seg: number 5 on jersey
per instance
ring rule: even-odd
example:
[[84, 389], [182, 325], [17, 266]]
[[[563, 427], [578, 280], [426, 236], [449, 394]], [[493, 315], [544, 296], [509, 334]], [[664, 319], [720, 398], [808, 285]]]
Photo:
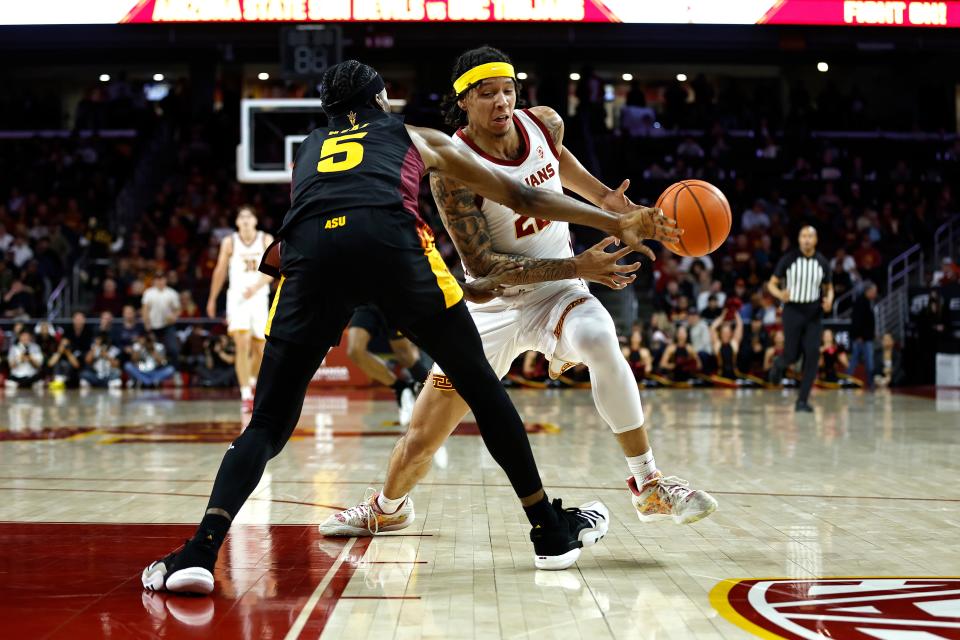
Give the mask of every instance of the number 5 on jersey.
[[363, 161], [364, 149], [362, 143], [355, 141], [365, 137], [370, 132], [361, 132], [328, 138], [323, 142], [320, 153], [320, 160], [317, 166], [317, 171], [323, 173], [341, 172], [355, 168]]

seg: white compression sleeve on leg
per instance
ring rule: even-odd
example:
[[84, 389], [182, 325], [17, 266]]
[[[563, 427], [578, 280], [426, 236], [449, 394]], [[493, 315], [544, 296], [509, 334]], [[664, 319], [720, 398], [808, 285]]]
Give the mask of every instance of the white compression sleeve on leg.
[[609, 314], [595, 298], [571, 310], [565, 321], [557, 350], [560, 357], [570, 361], [581, 361], [589, 367], [593, 397], [598, 411], [614, 433], [621, 433], [643, 427], [644, 417], [637, 383], [619, 345], [615, 327]]

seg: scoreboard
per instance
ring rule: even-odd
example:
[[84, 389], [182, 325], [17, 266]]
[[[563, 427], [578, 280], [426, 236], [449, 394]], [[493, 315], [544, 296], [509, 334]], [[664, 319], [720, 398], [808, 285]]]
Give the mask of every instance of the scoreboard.
[[208, 23], [213, 22], [247, 23], [274, 22], [322, 23], [331, 22], [489, 22], [700, 24], [766, 24], [911, 27], [960, 27], [960, 0], [557, 0], [33, 0], [25, 2], [1, 0], [0, 5], [0, 24]]

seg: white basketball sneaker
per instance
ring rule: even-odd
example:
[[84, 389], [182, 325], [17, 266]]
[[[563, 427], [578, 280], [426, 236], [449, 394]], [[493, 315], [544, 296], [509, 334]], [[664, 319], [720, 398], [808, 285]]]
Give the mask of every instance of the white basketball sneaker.
[[647, 522], [671, 518], [676, 524], [691, 524], [709, 516], [717, 509], [718, 502], [705, 491], [690, 489], [687, 481], [674, 476], [664, 477], [660, 471], [656, 471], [650, 479], [638, 488], [635, 478], [631, 476], [627, 481], [632, 494], [632, 501], [641, 522]]
[[150, 564], [143, 570], [141, 578], [143, 587], [150, 591], [164, 591], [205, 595], [214, 591], [214, 569], [218, 554], [218, 547], [214, 542], [214, 533], [208, 530], [200, 532], [186, 542], [183, 547]]
[[358, 505], [331, 515], [319, 527], [320, 533], [325, 536], [372, 536], [382, 532], [394, 531], [404, 529], [414, 522], [415, 516], [414, 506], [412, 500], [409, 496], [395, 513], [389, 514], [384, 513], [378, 506], [377, 501], [378, 491], [365, 498], [363, 502]]
[[406, 387], [401, 392], [399, 400], [399, 421], [402, 426], [408, 426], [411, 420], [416, 400], [416, 395], [412, 387]]

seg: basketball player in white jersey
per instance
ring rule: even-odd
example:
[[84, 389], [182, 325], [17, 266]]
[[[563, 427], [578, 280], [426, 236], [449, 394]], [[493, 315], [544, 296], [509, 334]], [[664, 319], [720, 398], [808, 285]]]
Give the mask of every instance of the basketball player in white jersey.
[[[593, 397], [599, 414], [613, 432], [624, 453], [630, 474], [627, 484], [640, 521], [667, 519], [683, 524], [695, 522], [713, 513], [718, 502], [704, 491], [690, 489], [686, 480], [665, 476], [657, 469], [647, 436], [637, 383], [621, 351], [612, 317], [586, 287], [584, 279], [620, 289], [632, 283], [638, 264], [616, 265], [630, 250], [608, 253], [603, 250], [616, 240], [610, 238], [574, 257], [567, 223], [531, 219], [499, 204], [481, 198], [453, 179], [435, 176], [430, 182], [441, 214], [470, 277], [480, 277], [505, 260], [523, 267], [506, 282], [513, 285], [498, 299], [468, 307], [480, 333], [488, 360], [499, 377], [504, 377], [515, 357], [528, 350], [540, 351], [550, 360], [549, 374], [555, 379], [577, 362], [589, 366]], [[628, 181], [613, 191], [590, 174], [563, 144], [564, 120], [549, 106], [515, 111], [517, 87], [513, 68], [505, 54], [488, 46], [463, 53], [454, 68], [454, 93], [446, 103], [448, 123], [462, 126], [453, 137], [455, 144], [471, 149], [490, 166], [534, 187], [555, 190], [570, 189], [598, 207], [623, 212], [633, 205], [624, 195]], [[356, 507], [331, 515], [320, 527], [324, 535], [367, 535], [409, 527], [415, 516], [409, 492], [430, 468], [432, 456], [467, 413], [467, 406], [437, 367], [417, 401], [410, 427], [394, 448], [384, 489]]]
[[264, 251], [273, 240], [271, 235], [257, 229], [257, 219], [252, 207], [244, 205], [238, 210], [236, 221], [238, 231], [222, 239], [217, 263], [212, 276], [211, 287], [206, 309], [209, 317], [216, 317], [216, 302], [225, 281], [229, 277], [226, 312], [227, 328], [236, 345], [235, 369], [244, 411], [252, 411], [253, 391], [263, 354], [265, 339], [264, 333], [269, 309], [269, 283], [273, 279], [257, 270]]

